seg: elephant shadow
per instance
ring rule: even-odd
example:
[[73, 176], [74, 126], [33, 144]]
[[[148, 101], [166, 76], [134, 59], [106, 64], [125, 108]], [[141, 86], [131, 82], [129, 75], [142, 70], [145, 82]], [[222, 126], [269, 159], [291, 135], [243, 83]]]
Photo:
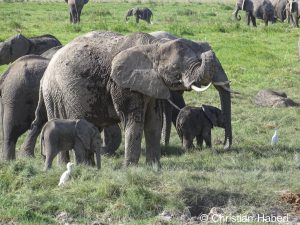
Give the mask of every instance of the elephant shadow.
[[300, 153], [300, 148], [297, 148], [284, 145], [270, 146], [272, 145], [263, 145], [259, 146], [238, 146], [232, 147], [229, 149], [225, 150], [222, 148], [214, 148], [213, 151], [217, 154], [222, 154], [235, 153], [237, 154], [245, 152], [246, 153], [250, 153], [257, 159], [264, 158], [268, 158], [276, 156], [286, 156], [286, 154], [299, 153]]
[[203, 189], [196, 188], [192, 187], [187, 187], [185, 188], [184, 188], [180, 191], [179, 196], [184, 199], [184, 203], [188, 206], [192, 217], [194, 216], [198, 216], [202, 214], [207, 214], [209, 213], [211, 208], [216, 207], [225, 207], [230, 201], [235, 202], [237, 201], [241, 201], [241, 199], [248, 199], [250, 198], [246, 194], [234, 193], [222, 190], [208, 189], [203, 188]]
[[170, 156], [174, 155], [175, 156], [179, 156], [185, 154], [184, 148], [183, 150], [181, 146], [173, 146], [167, 145], [169, 146], [161, 146], [161, 155], [164, 156]]

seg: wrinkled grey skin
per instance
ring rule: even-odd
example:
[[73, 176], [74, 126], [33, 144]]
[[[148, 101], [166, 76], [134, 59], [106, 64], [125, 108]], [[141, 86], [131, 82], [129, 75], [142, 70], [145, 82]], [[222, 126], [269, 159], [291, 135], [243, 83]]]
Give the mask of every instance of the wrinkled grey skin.
[[275, 18], [281, 21], [281, 22], [285, 22], [284, 21], [287, 17], [286, 11], [286, 7], [288, 2], [288, 0], [271, 0], [272, 4], [274, 8], [274, 12]]
[[74, 149], [75, 157], [77, 163], [91, 163], [85, 159], [87, 159], [94, 156], [94, 152], [96, 155], [96, 164], [98, 169], [100, 169], [101, 165], [100, 153], [101, 149], [101, 143], [100, 134], [98, 128], [91, 123], [83, 119], [77, 120], [72, 120], [54, 119], [47, 122], [44, 126], [41, 133], [41, 150], [42, 156], [44, 150], [46, 155], [45, 162], [45, 170], [51, 168], [54, 157], [60, 152], [69, 150]]
[[89, 0], [66, 0], [64, 1], [68, 4], [70, 17], [70, 23], [79, 23], [80, 21], [81, 12], [83, 7], [88, 1]]
[[[171, 131], [171, 124], [172, 122], [175, 128], [176, 126], [176, 121], [179, 110], [173, 107], [168, 101], [164, 101], [163, 104], [163, 126], [162, 130], [161, 143], [166, 146], [169, 144], [170, 137]], [[182, 96], [183, 92], [171, 91], [171, 99], [170, 99], [177, 107], [182, 108], [185, 106], [185, 102]], [[155, 37], [161, 40], [174, 40], [179, 39], [175, 36], [165, 31], [157, 31], [155, 32], [151, 32], [150, 34]], [[200, 51], [203, 52], [211, 50], [209, 43], [202, 41], [193, 41], [200, 46], [197, 46], [197, 48], [200, 48]]]
[[19, 34], [14, 36], [3, 42], [0, 42], [0, 65], [7, 64], [8, 64], [14, 61], [22, 56], [32, 54], [39, 55], [51, 48], [57, 46], [61, 45], [60, 41], [58, 39], [51, 35], [45, 35], [37, 37], [27, 38], [22, 35], [23, 34]]
[[133, 16], [136, 18], [136, 24], [137, 22], [138, 24], [140, 19], [146, 21], [147, 23], [151, 23], [151, 18], [153, 15], [150, 9], [148, 8], [133, 8], [128, 10], [125, 18], [126, 22], [128, 19], [128, 17]]
[[20, 58], [10, 65], [6, 72], [1, 76], [0, 83], [1, 111], [0, 109], [1, 117], [1, 124], [0, 129], [2, 144], [2, 158], [6, 160], [12, 160], [16, 158], [16, 143], [19, 137], [29, 129], [35, 117], [35, 110], [38, 102], [39, 84], [44, 72], [48, 66], [49, 60], [37, 55], [28, 55]]
[[118, 124], [114, 125], [112, 125], [108, 127], [105, 127], [103, 132], [104, 132], [103, 148], [103, 152], [109, 155], [115, 155], [116, 153], [116, 151], [119, 147], [122, 141], [121, 130]]
[[268, 24], [268, 22], [275, 22], [274, 9], [274, 8], [270, 0], [237, 0], [236, 3], [235, 10], [233, 13], [236, 19], [239, 20], [242, 18], [238, 15], [239, 10], [243, 10], [246, 11], [247, 19], [247, 24], [250, 25], [250, 21], [252, 22], [253, 26], [256, 26], [256, 18], [264, 20], [266, 27]]
[[201, 107], [196, 107], [186, 106], [182, 109], [180, 111], [177, 118], [176, 124], [176, 128], [181, 140], [183, 149], [187, 150], [194, 147], [193, 140], [196, 136], [197, 144], [201, 149], [203, 146], [203, 139], [205, 142], [206, 146], [210, 148], [212, 147], [211, 140], [211, 130], [214, 126], [224, 128], [225, 122], [224, 117], [221, 110], [212, 106], [204, 105]]
[[300, 2], [297, 0], [292, 2], [292, 6], [290, 1], [288, 2], [286, 8], [286, 12], [289, 24], [291, 22], [295, 27], [299, 27], [300, 10]]
[[144, 130], [146, 149], [146, 162], [160, 164], [160, 140], [162, 119], [161, 105], [159, 99], [170, 99], [170, 90], [191, 90], [192, 85], [199, 87], [212, 81], [219, 92], [223, 111], [226, 118], [225, 139], [224, 143], [228, 148], [232, 142], [231, 119], [231, 102], [230, 93], [224, 89], [229, 88], [228, 79], [220, 63], [212, 51], [200, 52], [200, 47], [189, 40], [182, 39], [161, 42], [149, 34], [141, 33], [135, 33], [125, 36], [111, 32], [92, 32], [77, 38], [64, 47], [54, 55], [44, 75], [40, 90], [39, 101], [36, 113], [36, 118], [28, 135], [32, 135], [43, 122], [39, 113], [46, 109], [48, 118], [67, 118], [71, 119], [84, 118], [101, 128], [121, 122], [125, 135], [125, 166], [137, 164], [140, 156], [142, 135]]

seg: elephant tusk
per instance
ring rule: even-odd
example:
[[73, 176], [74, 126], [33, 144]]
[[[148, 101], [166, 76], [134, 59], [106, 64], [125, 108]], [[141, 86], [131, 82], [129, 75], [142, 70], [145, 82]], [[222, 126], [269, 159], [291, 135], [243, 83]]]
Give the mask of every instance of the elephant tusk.
[[213, 82], [213, 85], [217, 86], [221, 86], [226, 85], [230, 83], [231, 82], [227, 80], [227, 81]]
[[229, 88], [225, 86], [221, 86], [224, 90], [234, 94], [240, 94], [240, 92], [234, 91]]
[[191, 87], [194, 91], [198, 92], [202, 92], [208, 89], [212, 83], [210, 82], [208, 85], [202, 88], [200, 88], [194, 85], [191, 85]]
[[181, 110], [178, 106], [169, 99], [168, 98], [168, 102], [175, 108], [179, 111]]

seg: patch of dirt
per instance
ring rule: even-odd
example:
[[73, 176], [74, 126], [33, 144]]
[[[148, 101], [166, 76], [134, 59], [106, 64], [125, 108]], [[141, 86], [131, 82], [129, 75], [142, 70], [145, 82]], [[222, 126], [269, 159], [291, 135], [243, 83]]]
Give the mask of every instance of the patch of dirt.
[[285, 203], [287, 203], [291, 205], [292, 205], [294, 212], [298, 215], [300, 215], [300, 193], [286, 192], [282, 192], [284, 193], [280, 193], [280, 200]]

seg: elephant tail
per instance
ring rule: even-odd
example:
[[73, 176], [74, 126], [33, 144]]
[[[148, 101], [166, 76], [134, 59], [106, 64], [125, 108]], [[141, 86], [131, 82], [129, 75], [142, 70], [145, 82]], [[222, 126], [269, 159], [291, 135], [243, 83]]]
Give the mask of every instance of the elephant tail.
[[41, 132], [40, 139], [40, 144], [41, 154], [45, 162], [46, 157], [43, 153], [44, 143], [44, 131], [46, 126], [44, 126]]

